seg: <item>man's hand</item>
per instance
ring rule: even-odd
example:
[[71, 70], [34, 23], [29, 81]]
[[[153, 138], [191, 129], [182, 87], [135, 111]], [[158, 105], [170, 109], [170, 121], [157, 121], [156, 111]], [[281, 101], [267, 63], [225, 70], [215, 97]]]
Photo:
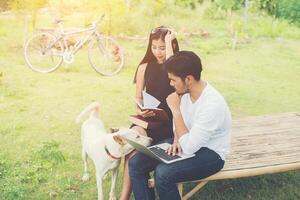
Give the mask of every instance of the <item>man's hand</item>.
[[177, 154], [177, 153], [180, 154], [182, 153], [182, 149], [179, 143], [180, 142], [175, 141], [174, 142], [166, 151], [168, 154], [169, 155], [171, 155], [172, 153], [173, 156]]
[[180, 112], [180, 101], [181, 99], [179, 95], [175, 92], [171, 94], [166, 98], [167, 103], [169, 107], [172, 112], [173, 115], [178, 112]]

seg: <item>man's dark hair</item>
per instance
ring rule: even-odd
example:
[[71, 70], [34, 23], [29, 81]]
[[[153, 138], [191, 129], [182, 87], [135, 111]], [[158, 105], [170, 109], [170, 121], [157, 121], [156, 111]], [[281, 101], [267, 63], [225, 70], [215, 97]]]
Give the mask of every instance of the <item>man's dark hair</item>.
[[165, 69], [166, 67], [167, 72], [174, 74], [174, 75], [180, 77], [183, 81], [188, 75], [192, 75], [197, 81], [201, 79], [202, 66], [200, 58], [194, 53], [190, 51], [180, 51], [171, 56], [164, 64]]

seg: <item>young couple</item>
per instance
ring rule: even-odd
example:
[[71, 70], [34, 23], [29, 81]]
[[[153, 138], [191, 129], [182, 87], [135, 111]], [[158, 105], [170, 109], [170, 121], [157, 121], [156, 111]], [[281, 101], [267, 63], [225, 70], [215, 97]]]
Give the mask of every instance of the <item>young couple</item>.
[[[138, 68], [135, 75], [136, 91], [136, 98], [142, 102], [142, 92], [145, 88], [146, 92], [158, 99], [162, 103], [158, 106], [165, 110], [169, 116], [170, 121], [157, 129], [146, 129], [136, 126], [131, 127], [141, 134], [149, 136], [153, 139], [153, 144], [168, 142], [172, 145], [168, 150], [168, 154], [174, 154], [182, 151], [188, 154], [196, 153], [196, 156], [188, 159], [170, 164], [165, 164], [138, 152], [133, 152], [125, 158], [124, 176], [122, 193], [120, 199], [122, 200], [129, 199], [132, 190], [136, 200], [150, 200], [155, 199], [154, 189], [148, 187], [149, 173], [154, 170], [155, 182], [155, 186], [160, 200], [176, 200], [180, 198], [176, 183], [201, 179], [209, 176], [219, 171], [223, 168], [226, 155], [229, 151], [230, 147], [230, 139], [231, 117], [230, 111], [222, 95], [212, 86], [207, 82], [201, 79], [202, 64], [200, 59], [195, 53], [188, 51], [179, 51], [178, 43], [175, 37], [174, 31], [166, 27], [161, 26], [153, 30], [150, 35], [147, 51]], [[142, 112], [137, 108], [137, 113], [145, 117], [151, 117], [154, 113], [146, 111]]]

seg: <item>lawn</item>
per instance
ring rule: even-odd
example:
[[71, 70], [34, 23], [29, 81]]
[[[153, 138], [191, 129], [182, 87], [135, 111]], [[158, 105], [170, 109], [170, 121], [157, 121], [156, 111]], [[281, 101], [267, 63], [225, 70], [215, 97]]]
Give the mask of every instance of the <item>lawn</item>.
[[[80, 53], [76, 55], [74, 64], [61, 66], [57, 71], [49, 74], [41, 74], [31, 71], [25, 64], [22, 47], [22, 25], [15, 17], [0, 16], [0, 170], [0, 199], [52, 199], [55, 195], [57, 199], [97, 199], [93, 164], [91, 168], [92, 179], [87, 184], [80, 181], [84, 165], [81, 159], [80, 126], [73, 121], [84, 107], [92, 102], [97, 101], [101, 104], [100, 115], [107, 128], [112, 127], [128, 127], [127, 117], [135, 111], [132, 99], [134, 92], [133, 76], [137, 65], [146, 49], [146, 41], [118, 39], [125, 50], [125, 65], [123, 70], [117, 75], [110, 77], [101, 76], [92, 69], [88, 62], [86, 49], [82, 49]], [[226, 34], [225, 27], [225, 21], [219, 21], [217, 25], [206, 25], [211, 34], [207, 38], [197, 37], [189, 37], [179, 32], [181, 49], [195, 51], [201, 58], [204, 66], [203, 77], [220, 91], [225, 97], [230, 107], [234, 118], [246, 116], [288, 112], [300, 112], [300, 38], [288, 37], [290, 29], [300, 31], [295, 28], [287, 29], [282, 35], [263, 36], [254, 31], [257, 36], [246, 39], [241, 39], [235, 50], [231, 50], [231, 41]], [[191, 199], [300, 199], [300, 171], [232, 180], [219, 181], [210, 183]], [[121, 186], [122, 168], [121, 167], [116, 191], [119, 195]], [[105, 195], [108, 195], [110, 179], [106, 178], [104, 186]], [[193, 184], [184, 186], [187, 188]]]

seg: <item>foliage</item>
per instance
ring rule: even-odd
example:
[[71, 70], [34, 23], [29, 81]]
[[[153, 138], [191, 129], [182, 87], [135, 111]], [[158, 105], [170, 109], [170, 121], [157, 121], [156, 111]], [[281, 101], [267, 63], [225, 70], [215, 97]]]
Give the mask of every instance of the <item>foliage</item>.
[[193, 9], [195, 9], [198, 3], [199, 4], [203, 3], [203, 1], [205, 0], [175, 0], [175, 4], [182, 6], [189, 7]]
[[[255, 6], [258, 5], [259, 8], [266, 11], [269, 14], [278, 18], [283, 18], [293, 23], [300, 25], [300, 1], [298, 0], [254, 0], [249, 2]], [[236, 10], [241, 9], [244, 5], [245, 0], [213, 0], [214, 4], [218, 6], [217, 7], [221, 8], [225, 10]], [[191, 0], [192, 1], [183, 1], [186, 2], [195, 2]]]
[[220, 7], [225, 10], [235, 10], [240, 9], [243, 5], [244, 0], [215, 0], [214, 3], [219, 7]]
[[0, 3], [0, 12], [3, 11], [7, 10], [8, 8], [8, 4], [9, 0], [1, 0]]
[[9, 7], [14, 10], [23, 10], [36, 11], [40, 8], [44, 7], [48, 2], [48, 0], [9, 0]]
[[155, 17], [162, 14], [169, 3], [169, 1], [160, 0], [158, 1], [147, 0], [141, 1], [132, 1], [129, 5], [123, 0], [114, 0], [106, 1], [92, 0], [76, 1], [76, 4], [71, 4], [65, 0], [59, 1], [49, 0], [51, 9], [54, 10], [59, 7], [58, 12], [63, 17], [72, 15], [75, 11], [85, 13], [85, 16], [83, 16], [87, 24], [94, 20], [99, 18], [103, 14], [105, 14], [105, 17], [101, 24], [101, 31], [107, 34], [110, 34], [122, 31], [126, 33], [130, 31], [134, 31], [138, 32], [144, 24], [146, 23], [142, 21], [136, 22], [136, 19], [142, 19], [146, 21], [151, 20], [151, 18]]
[[282, 0], [278, 2], [278, 6], [275, 12], [275, 16], [277, 17], [284, 18], [300, 26], [300, 1], [298, 0]]
[[65, 161], [65, 159], [62, 153], [59, 149], [59, 143], [54, 141], [50, 142], [46, 142], [38, 149], [32, 151], [31, 154], [32, 155], [29, 159], [22, 162], [18, 161], [14, 163], [8, 160], [5, 155], [0, 155], [0, 199], [12, 200], [19, 199], [25, 199], [32, 192], [42, 183], [47, 182], [51, 172], [60, 164]]
[[256, 0], [259, 4], [260, 8], [266, 11], [271, 14], [274, 14], [276, 9], [277, 9], [278, 4], [278, 0]]
[[288, 20], [289, 21], [298, 25], [300, 25], [300, 1], [298, 0], [256, 0], [260, 7], [260, 8], [264, 10], [271, 15], [279, 18], [283, 18]]
[[52, 142], [44, 142], [42, 146], [34, 154], [38, 160], [42, 160], [52, 164], [53, 166], [57, 164], [61, 163], [65, 161], [65, 158], [62, 153], [58, 148], [59, 148], [59, 143], [54, 141], [50, 141]]
[[21, 11], [19, 10], [25, 11], [29, 11], [32, 16], [32, 26], [34, 30], [36, 26], [37, 14], [38, 10], [48, 4], [48, 0], [9, 0], [9, 5], [10, 9], [15, 10]]

